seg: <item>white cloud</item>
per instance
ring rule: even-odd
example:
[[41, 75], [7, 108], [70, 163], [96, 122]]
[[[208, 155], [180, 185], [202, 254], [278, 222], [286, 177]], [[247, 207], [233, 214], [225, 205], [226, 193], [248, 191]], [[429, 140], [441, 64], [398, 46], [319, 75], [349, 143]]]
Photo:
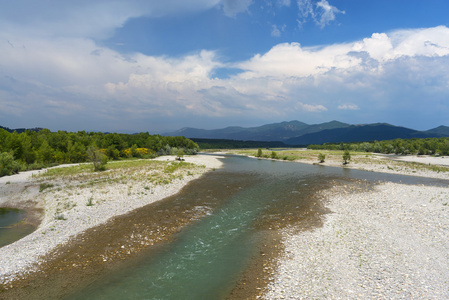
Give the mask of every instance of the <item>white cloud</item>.
[[343, 110], [359, 110], [359, 109], [358, 105], [352, 104], [342, 104], [344, 105], [340, 105], [339, 104], [338, 109]]
[[327, 25], [332, 21], [335, 20], [335, 15], [339, 13], [345, 14], [345, 12], [340, 10], [334, 6], [330, 5], [327, 0], [322, 0], [316, 4], [317, 8], [319, 8], [319, 16], [320, 16], [319, 20], [317, 19], [316, 18], [316, 22], [323, 28]]
[[345, 14], [345, 12], [340, 10], [336, 7], [331, 5], [327, 0], [321, 0], [318, 2], [311, 0], [297, 0], [298, 12], [298, 20], [297, 20], [299, 27], [302, 27], [304, 23], [308, 22], [309, 20], [313, 20], [316, 24], [323, 28], [336, 18], [336, 14], [340, 13]]
[[152, 17], [159, 17], [169, 15], [182, 14], [209, 9], [219, 4], [221, 0], [167, 0], [163, 1], [155, 0], [119, 0], [115, 1], [101, 0], [94, 0], [62, 1], [54, 0], [46, 1], [45, 9], [41, 9], [42, 3], [31, 0], [21, 1], [2, 1], [8, 3], [2, 5], [5, 9], [0, 10], [0, 26], [3, 32], [8, 32], [13, 36], [20, 36], [73, 37], [105, 38], [112, 34], [114, 29], [121, 27], [128, 19], [145, 16]]
[[291, 7], [290, 6], [291, 4], [291, 0], [278, 0], [278, 5], [282, 7], [283, 6]]
[[276, 25], [272, 25], [272, 27], [271, 36], [276, 37], [280, 37], [283, 31], [284, 33], [286, 26], [285, 24], [280, 27], [280, 28]]
[[401, 30], [393, 32], [389, 34], [383, 33], [374, 33], [370, 38], [366, 38], [361, 42], [354, 43], [354, 50], [359, 52], [366, 51], [372, 58], [382, 62], [395, 59], [406, 56], [410, 57], [417, 56], [435, 57], [449, 55], [449, 28], [442, 26], [437, 27], [421, 29]]
[[225, 14], [226, 15], [230, 17], [234, 17], [239, 13], [241, 13], [247, 11], [249, 7], [253, 2], [253, 0], [222, 0], [223, 10]]
[[316, 105], [306, 104], [299, 102], [296, 105], [297, 108], [304, 111], [309, 112], [320, 112], [327, 111], [328, 109], [322, 105]]
[[[447, 112], [449, 72], [449, 27], [439, 27], [378, 33], [357, 42], [313, 47], [303, 47], [297, 43], [285, 43], [276, 45], [266, 52], [239, 63], [226, 63], [221, 61], [214, 51], [204, 51], [176, 58], [138, 54], [124, 55], [95, 43], [92, 39], [74, 34], [66, 37], [40, 35], [34, 36], [13, 35], [10, 31], [0, 31], [0, 119], [50, 120], [64, 114], [64, 121], [85, 124], [84, 119], [99, 119], [110, 126], [116, 126], [119, 122], [137, 124], [168, 118], [179, 120], [189, 117], [194, 120], [209, 117], [243, 116], [249, 119], [264, 116], [278, 119], [306, 119], [311, 113], [333, 119], [339, 119], [335, 112], [346, 113], [356, 109], [358, 115], [388, 110], [392, 115], [401, 109], [394, 109], [395, 105], [408, 108], [408, 103], [423, 103], [427, 106], [411, 105], [411, 109], [418, 109], [424, 113], [439, 104], [439, 111]], [[226, 79], [213, 78], [215, 68], [239, 67], [243, 72]], [[216, 2], [203, 0], [203, 8]], [[364, 112], [363, 107], [370, 107], [371, 112]], [[48, 126], [45, 124], [35, 123], [31, 126]], [[273, 26], [281, 32], [282, 27]]]

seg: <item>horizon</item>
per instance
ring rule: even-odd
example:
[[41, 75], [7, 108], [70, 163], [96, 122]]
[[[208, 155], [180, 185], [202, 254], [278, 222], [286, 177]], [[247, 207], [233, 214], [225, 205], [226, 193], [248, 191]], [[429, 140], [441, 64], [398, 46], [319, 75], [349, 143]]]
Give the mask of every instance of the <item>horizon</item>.
[[309, 124], [319, 124], [335, 120], [353, 125], [383, 123], [424, 131], [449, 124], [449, 22], [445, 13], [449, 10], [449, 2], [412, 0], [345, 1], [341, 0], [188, 0], [170, 0], [162, 4], [155, 0], [109, 1], [101, 0], [72, 2], [50, 1], [40, 4], [30, 0], [15, 2], [0, 0], [0, 24], [3, 29], [0, 36], [0, 125], [10, 128], [47, 128], [52, 131], [145, 132], [156, 134], [171, 132], [187, 127], [211, 130], [233, 126], [253, 127], [296, 120]]

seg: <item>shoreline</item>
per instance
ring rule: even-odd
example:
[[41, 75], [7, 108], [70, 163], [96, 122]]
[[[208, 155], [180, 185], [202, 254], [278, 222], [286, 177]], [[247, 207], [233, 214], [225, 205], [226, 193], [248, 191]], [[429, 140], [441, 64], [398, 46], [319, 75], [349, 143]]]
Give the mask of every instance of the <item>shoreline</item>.
[[[99, 185], [89, 188], [72, 187], [70, 182], [58, 182], [56, 186], [48, 190], [42, 191], [39, 182], [31, 176], [44, 172], [46, 170], [30, 171], [21, 173], [11, 176], [0, 178], [0, 205], [24, 209], [30, 211], [38, 209], [41, 213], [39, 217], [34, 214], [34, 223], [38, 227], [33, 233], [13, 243], [0, 248], [0, 284], [5, 285], [38, 270], [41, 265], [45, 264], [44, 257], [57, 248], [65, 245], [72, 239], [92, 228], [106, 223], [114, 217], [124, 215], [134, 210], [176, 194], [191, 181], [198, 178], [208, 171], [221, 167], [222, 163], [217, 157], [209, 156], [185, 156], [185, 162], [204, 167], [195, 169], [181, 178], [175, 178], [171, 183], [159, 185], [151, 185], [147, 182], [133, 182], [132, 186], [127, 183], [116, 182], [105, 186]], [[176, 161], [174, 156], [164, 156], [153, 159], [157, 161]], [[90, 200], [92, 205], [86, 205]]]

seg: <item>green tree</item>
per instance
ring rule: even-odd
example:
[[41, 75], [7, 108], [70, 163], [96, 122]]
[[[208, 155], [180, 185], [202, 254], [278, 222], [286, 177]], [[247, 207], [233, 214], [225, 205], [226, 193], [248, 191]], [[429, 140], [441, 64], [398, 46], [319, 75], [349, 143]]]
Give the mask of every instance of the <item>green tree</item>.
[[46, 140], [44, 140], [39, 148], [37, 152], [37, 157], [40, 162], [44, 163], [48, 163], [53, 161], [53, 149], [51, 148]]
[[319, 163], [323, 163], [325, 160], [325, 154], [321, 153], [318, 154], [318, 159]]
[[262, 157], [263, 153], [261, 148], [259, 148], [257, 152], [256, 157]]
[[177, 153], [177, 157], [179, 160], [183, 160], [183, 158], [185, 154], [183, 149], [182, 148], [178, 150]]
[[272, 151], [270, 156], [272, 159], [276, 159], [277, 157], [277, 153], [274, 151]]
[[20, 164], [16, 161], [15, 161], [13, 156], [9, 153], [5, 152], [1, 153], [0, 154], [0, 177], [3, 176], [15, 174], [19, 172], [21, 168]]
[[349, 164], [350, 159], [351, 161], [351, 156], [349, 150], [345, 150], [343, 156], [343, 164], [345, 165]]
[[108, 160], [106, 155], [102, 153], [99, 149], [93, 146], [90, 146], [87, 151], [88, 156], [94, 167], [94, 171], [103, 171], [106, 169], [106, 165]]

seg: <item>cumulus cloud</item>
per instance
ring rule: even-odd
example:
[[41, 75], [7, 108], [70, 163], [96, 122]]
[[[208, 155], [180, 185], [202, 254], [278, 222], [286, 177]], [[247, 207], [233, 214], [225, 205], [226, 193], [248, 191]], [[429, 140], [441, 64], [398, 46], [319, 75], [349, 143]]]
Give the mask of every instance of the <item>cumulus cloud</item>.
[[[90, 119], [100, 120], [112, 130], [133, 124], [134, 128], [163, 120], [199, 120], [205, 116], [219, 118], [241, 116], [248, 118], [306, 119], [309, 114], [326, 116], [330, 119], [338, 119], [335, 111], [350, 113], [355, 109], [362, 117], [368, 107], [375, 113], [400, 104], [397, 110], [391, 109], [392, 114], [407, 106], [409, 100], [428, 105], [411, 107], [425, 114], [429, 107], [441, 105], [439, 111], [449, 113], [445, 104], [449, 95], [449, 28], [444, 26], [379, 33], [355, 42], [304, 48], [300, 43], [282, 43], [245, 61], [229, 63], [222, 61], [216, 52], [204, 50], [175, 58], [164, 56], [150, 56], [139, 53], [122, 54], [96, 43], [94, 37], [106, 36], [109, 30], [120, 26], [128, 17], [149, 14], [176, 13], [148, 1], [147, 9], [137, 12], [127, 4], [121, 9], [125, 16], [100, 21], [105, 25], [97, 28], [93, 25], [95, 18], [88, 18], [86, 27], [80, 29], [64, 23], [69, 34], [61, 37], [63, 28], [46, 29], [63, 17], [51, 16], [60, 10], [56, 7], [48, 11], [49, 17], [34, 31], [18, 34], [31, 23], [24, 23], [0, 32], [0, 120], [20, 119], [35, 122], [30, 126], [49, 126], [42, 121], [61, 119], [76, 124], [88, 124]], [[220, 4], [227, 15], [233, 16], [248, 9], [252, 2], [213, 1], [196, 0], [203, 10]], [[301, 0], [303, 13], [321, 20], [317, 4], [308, 0]], [[236, 68], [242, 71], [225, 79], [214, 78], [214, 71], [220, 68]], [[14, 17], [0, 12], [1, 25], [12, 26]], [[331, 12], [338, 12], [321, 0], [321, 11], [330, 13], [323, 20], [331, 21]], [[60, 8], [73, 25], [82, 18], [72, 16], [70, 11]], [[184, 8], [182, 1], [170, 0], [180, 8]], [[272, 26], [281, 33], [282, 27]], [[88, 7], [88, 1], [79, 1]], [[116, 3], [115, 10], [121, 10]], [[73, 15], [83, 15], [80, 11]]]

